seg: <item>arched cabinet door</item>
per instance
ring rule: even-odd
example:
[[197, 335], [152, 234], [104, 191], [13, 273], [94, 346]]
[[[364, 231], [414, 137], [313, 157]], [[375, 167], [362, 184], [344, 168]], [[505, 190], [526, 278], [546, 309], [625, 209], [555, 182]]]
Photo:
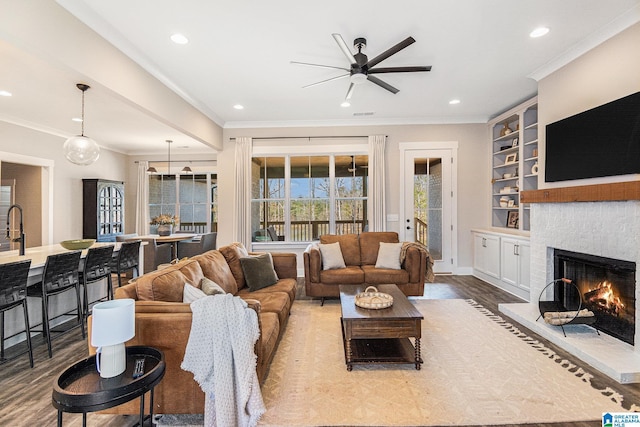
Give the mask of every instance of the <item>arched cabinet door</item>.
[[124, 182], [99, 179], [83, 179], [83, 238], [90, 238], [95, 239], [100, 242], [110, 242], [115, 241], [116, 236], [124, 233]]

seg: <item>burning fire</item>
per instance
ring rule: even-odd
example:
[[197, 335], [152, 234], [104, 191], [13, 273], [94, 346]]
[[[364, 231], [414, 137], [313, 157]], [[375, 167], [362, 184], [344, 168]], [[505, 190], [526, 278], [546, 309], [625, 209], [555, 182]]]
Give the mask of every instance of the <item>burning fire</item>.
[[625, 308], [619, 297], [615, 296], [611, 282], [605, 281], [599, 283], [596, 289], [587, 291], [584, 295], [587, 302], [595, 305], [602, 310], [609, 312], [610, 314], [617, 315]]

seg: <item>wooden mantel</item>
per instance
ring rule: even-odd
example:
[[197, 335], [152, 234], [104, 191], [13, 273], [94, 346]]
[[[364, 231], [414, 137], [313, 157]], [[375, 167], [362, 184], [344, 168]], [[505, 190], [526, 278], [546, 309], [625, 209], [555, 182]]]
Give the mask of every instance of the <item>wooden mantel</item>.
[[521, 192], [520, 199], [520, 203], [555, 203], [578, 202], [615, 201], [640, 200], [640, 181], [632, 181], [617, 183], [566, 187], [524, 191]]

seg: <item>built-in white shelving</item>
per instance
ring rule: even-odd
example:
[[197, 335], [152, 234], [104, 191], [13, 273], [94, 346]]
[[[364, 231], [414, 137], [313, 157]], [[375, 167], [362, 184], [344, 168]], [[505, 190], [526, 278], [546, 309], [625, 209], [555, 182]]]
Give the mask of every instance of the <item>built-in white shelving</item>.
[[528, 231], [530, 227], [530, 211], [529, 206], [520, 203], [520, 190], [537, 190], [538, 178], [537, 172], [538, 164], [538, 115], [537, 97], [529, 100], [497, 117], [488, 123], [492, 150], [491, 160], [493, 169], [491, 182], [492, 204], [491, 226], [501, 228], [510, 228], [521, 231]]

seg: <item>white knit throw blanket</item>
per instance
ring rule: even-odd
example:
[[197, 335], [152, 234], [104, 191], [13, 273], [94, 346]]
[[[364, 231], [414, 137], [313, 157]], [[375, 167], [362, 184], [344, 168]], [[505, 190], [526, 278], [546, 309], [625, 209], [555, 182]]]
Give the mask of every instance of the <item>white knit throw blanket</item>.
[[259, 326], [256, 312], [248, 307], [242, 299], [229, 294], [202, 297], [191, 304], [193, 314], [191, 330], [181, 368], [193, 373], [196, 381], [205, 393], [205, 426], [255, 426], [265, 410], [256, 371], [257, 358], [254, 351], [254, 345], [259, 336]]

